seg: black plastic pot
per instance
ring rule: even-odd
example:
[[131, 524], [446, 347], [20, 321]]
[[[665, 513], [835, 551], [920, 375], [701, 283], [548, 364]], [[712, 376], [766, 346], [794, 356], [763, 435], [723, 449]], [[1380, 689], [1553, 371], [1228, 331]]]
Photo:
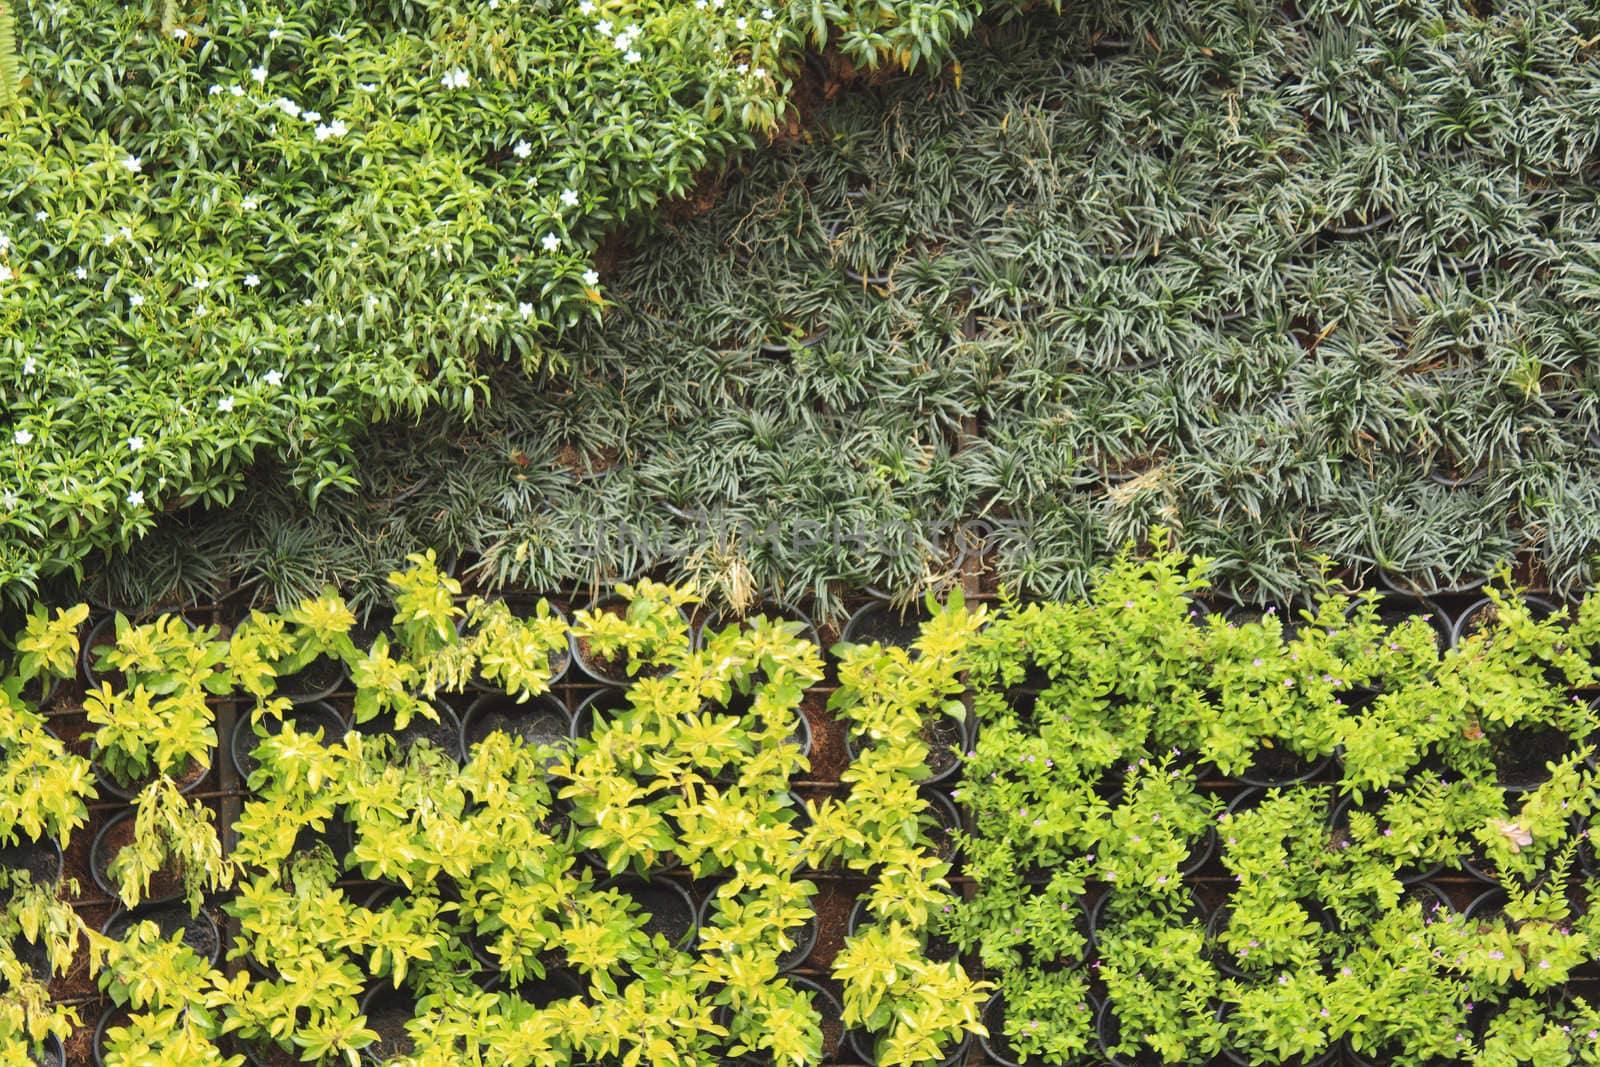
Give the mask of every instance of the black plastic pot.
[[1500, 877], [1497, 871], [1489, 866], [1487, 861], [1475, 856], [1462, 856], [1461, 861], [1461, 869], [1473, 879], [1487, 886], [1496, 887], [1500, 886]]
[[1296, 619], [1296, 609], [1282, 604], [1260, 605], [1234, 603], [1223, 609], [1223, 617], [1226, 622], [1239, 626], [1262, 623], [1267, 617], [1276, 617], [1280, 622], [1284, 641], [1292, 640], [1298, 633], [1300, 625]]
[[122, 909], [113, 914], [103, 925], [101, 932], [112, 939], [121, 939], [133, 925], [146, 921], [155, 923], [163, 939], [170, 939], [174, 933], [183, 932], [183, 944], [214, 967], [220, 958], [222, 945], [219, 929], [213, 919], [203, 908], [191, 917], [187, 903], [170, 900], [146, 903], [131, 910]]
[[1446, 596], [1464, 595], [1476, 591], [1486, 584], [1486, 578], [1481, 577], [1463, 578], [1450, 582], [1441, 582], [1433, 578], [1425, 580], [1406, 576], [1387, 569], [1379, 569], [1378, 574], [1379, 584], [1386, 590], [1408, 596], [1432, 598]]
[[577, 974], [560, 967], [548, 967], [543, 978], [529, 977], [515, 986], [506, 985], [503, 974], [494, 976], [487, 987], [490, 992], [505, 991], [541, 1009], [557, 1001], [583, 996], [586, 990], [585, 984]]
[[[935, 962], [946, 962], [956, 959], [960, 952], [954, 944], [930, 930], [924, 932], [925, 941], [924, 952], [926, 958]], [[878, 920], [867, 910], [867, 897], [858, 897], [849, 915], [847, 927], [847, 935], [855, 935], [861, 927], [873, 924]], [[953, 905], [960, 901], [954, 893], [946, 891]]]
[[[819, 633], [809, 616], [796, 606], [785, 602], [777, 602], [770, 604], [765, 604], [743, 617], [748, 618], [755, 615], [763, 615], [770, 619], [801, 623], [803, 627], [799, 636], [820, 648], [822, 643]], [[726, 611], [718, 611], [704, 618], [694, 630], [697, 647], [704, 647], [707, 634], [719, 632], [728, 626], [743, 620]]]
[[960, 810], [955, 803], [944, 791], [932, 788], [919, 789], [919, 795], [928, 806], [923, 821], [928, 838], [934, 847], [935, 854], [942, 862], [954, 864], [961, 853], [954, 834], [966, 827]]
[[47, 1035], [43, 1042], [30, 1053], [30, 1062], [37, 1067], [66, 1067], [66, 1055], [65, 1050], [60, 1041], [53, 1035]]
[[18, 843], [0, 848], [0, 869], [13, 872], [27, 870], [32, 885], [54, 885], [62, 877], [64, 860], [60, 846], [53, 838], [41, 840], [22, 839]]
[[[568, 642], [560, 648], [548, 654], [549, 675], [548, 684], [552, 686], [564, 678], [572, 663], [570, 636]], [[476, 672], [469, 678], [468, 685], [478, 692], [493, 694], [504, 694], [504, 690], [500, 685], [489, 682]], [[556, 605], [547, 601], [551, 616], [560, 618], [565, 623], [570, 623], [567, 615]]]
[[[569, 633], [569, 645], [572, 659], [588, 677], [605, 685], [625, 687], [631, 684], [636, 677], [647, 677], [651, 672], [664, 673], [654, 668], [636, 675], [629, 675], [626, 662], [601, 662], [590, 655], [576, 634]], [[626, 609], [627, 601], [618, 595], [611, 595], [595, 599], [587, 608], [591, 611], [598, 611], [620, 606]], [[691, 651], [695, 646], [695, 633], [691, 627], [688, 638]], [[680, 614], [687, 624], [691, 617], [680, 607]]]
[[461, 749], [461, 721], [455, 711], [446, 704], [433, 703], [438, 719], [430, 719], [415, 713], [403, 729], [396, 729], [393, 712], [386, 712], [353, 728], [367, 736], [385, 735], [394, 738], [398, 744], [400, 759], [416, 742], [426, 740], [435, 748], [447, 753], [459, 763], [464, 761], [464, 754]]
[[620, 876], [601, 883], [601, 888], [615, 888], [634, 899], [646, 915], [645, 932], [651, 936], [662, 934], [670, 945], [681, 950], [692, 944], [698, 933], [697, 908], [688, 893], [677, 883], [664, 878], [649, 880], [628, 876]]
[[[1099, 895], [1085, 913], [1088, 946], [1085, 953], [1097, 952], [1104, 939], [1107, 923], [1113, 921], [1111, 902], [1116, 895], [1114, 890], [1108, 889]], [[1208, 914], [1204, 903], [1191, 885], [1172, 895], [1175, 918], [1185, 922], [1192, 921], [1207, 924]], [[1146, 905], [1141, 902], [1135, 906], [1144, 911]]]
[[[1237, 978], [1251, 980], [1259, 976], [1259, 972], [1252, 973], [1234, 964], [1220, 941], [1220, 936], [1228, 927], [1231, 910], [1225, 907], [1221, 907], [1212, 913], [1206, 925], [1206, 931], [1209, 954], [1214, 965], [1226, 975]], [[1307, 913], [1309, 918], [1327, 930], [1333, 930], [1334, 920], [1325, 910], [1313, 901], [1302, 900], [1297, 901]]]
[[44, 711], [60, 688], [59, 681], [54, 675], [45, 674], [36, 676], [23, 685], [18, 696], [39, 711]]
[[[1328, 823], [1330, 840], [1329, 845], [1330, 849], [1338, 846], [1338, 841], [1342, 839], [1348, 844], [1348, 837], [1340, 837], [1348, 826], [1348, 814], [1356, 805], [1353, 795], [1346, 795], [1337, 801], [1330, 812]], [[1422, 885], [1431, 885], [1430, 879], [1442, 871], [1444, 864], [1436, 863], [1427, 868], [1415, 870], [1399, 876], [1403, 886]], [[1376, 798], [1368, 802], [1367, 810], [1376, 811]]]
[[[790, 927], [787, 931], [794, 942], [794, 947], [780, 955], [777, 960], [779, 973], [786, 973], [803, 965], [815, 947], [820, 934], [820, 923], [815, 911], [799, 928]], [[714, 921], [713, 911], [716, 895], [714, 891], [707, 894], [697, 910], [697, 939]]]
[[404, 988], [396, 989], [386, 981], [368, 990], [360, 1000], [360, 1009], [366, 1020], [367, 1027], [378, 1035], [379, 1039], [361, 1050], [363, 1062], [381, 1064], [397, 1056], [407, 1055], [414, 1049], [414, 1043], [404, 1025], [416, 1015], [416, 999]]
[[[1491, 598], [1483, 597], [1468, 606], [1456, 620], [1451, 632], [1451, 646], [1460, 646], [1466, 639], [1479, 631], [1496, 610]], [[1558, 612], [1560, 608], [1552, 601], [1536, 594], [1524, 594], [1523, 599], [1535, 619], [1543, 619]]]
[[[1445, 614], [1435, 603], [1425, 598], [1395, 593], [1386, 593], [1379, 596], [1376, 606], [1377, 619], [1386, 631], [1391, 631], [1414, 617], [1422, 616], [1434, 632], [1437, 646], [1441, 652], [1450, 647], [1452, 640], [1452, 628]], [[1352, 615], [1358, 610], [1359, 604], [1353, 604], [1347, 611], [1347, 617]]]
[[297, 672], [277, 679], [277, 695], [289, 699], [291, 703], [298, 705], [322, 701], [333, 695], [348, 679], [348, 668], [342, 659], [325, 653]]
[[909, 608], [903, 612], [884, 600], [873, 600], [860, 607], [847, 621], [841, 635], [841, 642], [853, 644], [870, 644], [875, 642], [887, 646], [909, 648], [920, 634], [921, 625], [930, 617], [920, 605]]
[[[122, 832], [124, 826], [132, 827], [135, 814], [134, 810], [126, 810], [114, 816], [103, 825], [92, 840], [89, 859], [90, 874], [98, 887], [110, 897], [117, 898], [117, 890], [109, 875], [109, 867], [123, 845], [112, 845], [113, 838]], [[173, 900], [181, 894], [181, 885], [175, 885], [171, 892], [163, 893], [157, 888], [164, 876], [175, 883], [179, 883], [179, 873], [175, 866], [162, 867], [151, 879], [151, 892], [159, 894], [152, 898], [151, 904]], [[169, 856], [169, 866], [173, 863]]]
[[[286, 723], [292, 723], [297, 732], [308, 733], [320, 728], [323, 732], [323, 745], [338, 743], [345, 735], [347, 728], [343, 718], [333, 706], [324, 701], [295, 705], [282, 718], [267, 716], [262, 718], [261, 725], [268, 735], [277, 735]], [[248, 715], [242, 715], [236, 722], [229, 741], [231, 759], [240, 779], [245, 782], [261, 766], [253, 754], [261, 739], [257, 735]]]
[[[849, 1030], [847, 1036], [850, 1047], [861, 1063], [874, 1067], [877, 1063], [876, 1054], [876, 1039], [871, 1035], [858, 1030]], [[938, 1061], [937, 1067], [952, 1067], [964, 1063], [969, 1049], [972, 1043], [972, 1035], [966, 1033], [961, 1040], [942, 1060]]]
[[1332, 754], [1323, 756], [1314, 761], [1307, 761], [1285, 747], [1261, 748], [1249, 767], [1237, 775], [1238, 779], [1246, 784], [1260, 788], [1279, 787], [1306, 782], [1320, 777], [1327, 771], [1333, 759]]
[[1117, 1055], [1110, 1050], [1121, 1042], [1120, 1021], [1109, 1000], [1101, 1005], [1095, 1016], [1094, 1025], [1097, 1041], [1108, 1065], [1112, 1067], [1166, 1067], [1165, 1062], [1159, 1055], [1146, 1047], [1131, 1055]]
[[474, 746], [493, 733], [500, 732], [521, 738], [526, 745], [566, 746], [571, 741], [572, 717], [561, 702], [552, 694], [542, 694], [519, 704], [510, 695], [486, 693], [474, 701], [462, 718], [459, 739], [460, 751], [469, 755]]
[[[981, 1016], [989, 1035], [977, 1039], [989, 1062], [1004, 1067], [1032, 1067], [1041, 1061], [1019, 1057], [1011, 1048], [1004, 1031], [1005, 1010], [1002, 994], [996, 993], [986, 1002]], [[1083, 1011], [1092, 1018], [1097, 1017], [1100, 1008], [1091, 995], [1082, 1004]]]
[[[102, 682], [111, 682], [116, 690], [123, 688], [125, 682], [120, 671], [111, 670], [102, 675], [95, 665], [97, 644], [104, 638], [114, 645], [115, 631], [115, 614], [107, 614], [98, 619], [91, 627], [83, 641], [79, 659], [84, 679], [89, 689], [98, 689]], [[179, 614], [181, 620], [192, 632], [195, 628], [194, 622]]]
[[805, 336], [793, 342], [764, 340], [759, 346], [759, 350], [762, 355], [772, 357], [786, 357], [797, 349], [802, 350], [810, 349], [821, 343], [827, 338], [830, 329], [828, 325], [823, 324]]
[[111, 1003], [101, 1015], [96, 1025], [92, 1048], [92, 1054], [96, 1067], [106, 1067], [106, 1052], [105, 1043], [108, 1031], [114, 1028], [129, 1025], [130, 1015], [126, 1008]]
[[[938, 710], [925, 712], [922, 739], [929, 747], [927, 763], [931, 775], [920, 784], [925, 786], [938, 784], [952, 778], [960, 769], [965, 759], [965, 754], [973, 749], [975, 742], [975, 723], [970, 713], [967, 722], [960, 722]], [[852, 731], [846, 731], [846, 750], [852, 762], [858, 759], [861, 751], [856, 734]]]
[[614, 689], [603, 689], [592, 694], [581, 703], [573, 714], [571, 724], [571, 738], [576, 740], [590, 736], [598, 722], [603, 723], [614, 714], [628, 707], [630, 702], [621, 691]]
[[1509, 793], [1517, 794], [1534, 790], [1550, 778], [1547, 763], [1560, 760], [1570, 755], [1576, 747], [1570, 736], [1555, 727], [1531, 725], [1504, 730], [1496, 728], [1490, 737], [1490, 741], [1499, 787]]
[[1474, 896], [1462, 913], [1466, 918], [1491, 921], [1502, 911], [1509, 901], [1508, 896], [1504, 889], [1497, 887], [1489, 888]]
[[[123, 786], [104, 770], [97, 757], [97, 752], [91, 747], [91, 758], [100, 790], [111, 797], [125, 801], [131, 801], [147, 786], [159, 776], [152, 774], [128, 786]], [[195, 791], [210, 775], [216, 754], [214, 748], [208, 754], [205, 764], [190, 766], [186, 772], [174, 778], [181, 793], [186, 795]]]
[[[800, 748], [802, 756], [809, 757], [812, 751], [813, 735], [809, 718], [805, 713], [803, 707], [795, 707], [794, 712], [794, 726], [789, 735], [789, 740]], [[753, 694], [744, 694], [734, 691], [725, 705], [721, 707], [708, 703], [703, 710], [712, 711], [719, 711], [741, 717], [749, 713], [753, 706], [754, 700]], [[736, 776], [736, 769], [730, 768], [718, 775], [716, 780], [723, 781], [730, 780]]]

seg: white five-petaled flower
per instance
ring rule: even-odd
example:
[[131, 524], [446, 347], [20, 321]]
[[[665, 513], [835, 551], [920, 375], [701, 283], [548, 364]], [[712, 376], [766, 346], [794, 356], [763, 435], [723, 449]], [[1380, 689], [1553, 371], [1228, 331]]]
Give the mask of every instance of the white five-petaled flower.
[[243, 86], [238, 85], [232, 85], [229, 89], [230, 94], [235, 97], [243, 97], [245, 94], [245, 90]]
[[554, 252], [559, 249], [561, 243], [561, 239], [553, 233], [548, 233], [542, 238], [541, 243], [546, 252]]
[[257, 66], [250, 69], [250, 77], [259, 84], [264, 84], [268, 74], [268, 69], [264, 66]]
[[584, 284], [592, 288], [598, 284], [599, 278], [597, 271], [591, 269], [585, 271], [582, 277]]
[[594, 13], [596, 9], [596, 5], [590, 0], [584, 0], [578, 6], [579, 13], [585, 15], [590, 15]]
[[0, 264], [0, 282], [6, 282], [12, 280], [14, 276], [12, 269], [4, 264]]
[[518, 312], [521, 317], [528, 318], [532, 316], [534, 312], [534, 305], [530, 302], [519, 302], [518, 307]]
[[268, 371], [263, 377], [264, 382], [269, 386], [274, 387], [281, 385], [283, 378], [282, 374], [278, 370], [274, 369]]
[[320, 112], [313, 110], [306, 110], [301, 113], [301, 118], [309, 124], [319, 123], [322, 117]]
[[25, 376], [31, 375], [35, 373], [37, 364], [34, 357], [29, 356], [24, 359], [22, 370]]
[[280, 40], [283, 34], [281, 29], [275, 28], [269, 31], [268, 36], [270, 40]]
[[81, 265], [75, 269], [74, 274], [77, 279], [82, 280], [86, 279], [88, 275], [87, 269]]
[[47, 211], [41, 209], [35, 212], [35, 220], [42, 222], [47, 220], [49, 216]]
[[210, 286], [210, 280], [200, 275], [193, 280], [193, 286], [198, 289], [204, 289]]
[[127, 445], [130, 451], [135, 452], [139, 452], [144, 448], [145, 444], [144, 437], [135, 435], [137, 436], [130, 436], [127, 440]]
[[748, 74], [749, 66], [745, 63], [739, 63], [736, 68], [738, 74], [743, 75]]
[[748, 24], [746, 18], [742, 16], [735, 19], [735, 28], [742, 33], [746, 30]]
[[467, 88], [470, 84], [470, 75], [464, 70], [459, 68], [446, 73], [441, 80], [443, 87], [448, 88]]
[[0, 233], [0, 252], [8, 251], [11, 246], [11, 240], [7, 234]]
[[624, 54], [624, 59], [627, 63], [634, 64], [640, 62], [642, 58], [641, 54], [635, 50], [630, 50]]
[[377, 88], [376, 83], [358, 83], [357, 87], [360, 91], [369, 93], [374, 92]]
[[23, 446], [30, 444], [34, 439], [32, 433], [26, 429], [18, 429], [14, 432], [13, 437], [15, 444]]
[[224, 413], [231, 412], [234, 406], [234, 399], [231, 397], [222, 397], [217, 402], [217, 410]]
[[127, 495], [126, 500], [129, 505], [136, 507], [142, 506], [145, 501], [144, 494], [138, 490], [133, 490]]
[[532, 148], [530, 143], [524, 140], [519, 140], [513, 147], [514, 154], [519, 158], [527, 159], [531, 154]]
[[217, 95], [224, 91], [222, 86], [219, 84], [213, 84], [208, 87], [208, 95]]
[[764, 67], [754, 67], [751, 73], [755, 78], [760, 79], [765, 78], [766, 74]]
[[291, 117], [299, 117], [301, 113], [301, 109], [298, 104], [284, 97], [280, 97], [273, 101], [273, 105], [283, 112]]
[[608, 20], [602, 19], [595, 22], [595, 31], [604, 36], [610, 36], [613, 24]]
[[145, 301], [144, 295], [138, 293], [134, 293], [129, 296], [129, 303], [131, 307], [138, 307], [143, 305]]
[[318, 141], [324, 141], [328, 139], [341, 137], [348, 132], [346, 125], [341, 121], [335, 120], [332, 124], [319, 125], [314, 129], [315, 136]]
[[17, 505], [17, 497], [14, 491], [8, 489], [0, 494], [0, 503], [8, 509], [14, 509]]
[[569, 207], [577, 206], [579, 199], [578, 194], [573, 190], [569, 188], [563, 190], [560, 194], [560, 200], [563, 205]]
[[242, 199], [241, 204], [241, 208], [246, 211], [254, 211], [259, 205], [259, 200], [254, 196], [247, 196]]
[[132, 173], [139, 173], [142, 168], [142, 163], [138, 157], [130, 156], [123, 161], [123, 165]]
[[258, 286], [260, 281], [259, 277], [253, 273], [247, 273], [242, 280], [244, 285], [251, 288]]
[[761, 17], [765, 20], [770, 21], [775, 18], [775, 12], [770, 7], [761, 9]]

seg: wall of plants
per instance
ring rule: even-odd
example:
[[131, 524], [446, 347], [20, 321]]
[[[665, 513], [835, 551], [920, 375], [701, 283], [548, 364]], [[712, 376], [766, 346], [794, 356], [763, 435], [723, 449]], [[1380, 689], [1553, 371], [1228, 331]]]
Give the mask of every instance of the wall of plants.
[[936, 64], [971, 24], [975, 8], [961, 2], [792, 4], [590, 0], [554, 7], [515, 0], [229, 0], [223, 3], [21, 0], [0, 5], [0, 374], [7, 417], [0, 450], [0, 587], [14, 600], [98, 550], [129, 544], [169, 508], [229, 503], [253, 461], [269, 462], [303, 503], [356, 485], [350, 446], [374, 420], [471, 409], [482, 400], [490, 367], [509, 362], [528, 372], [561, 361], [549, 339], [607, 303], [596, 254], [607, 233], [692, 190], [699, 174], [787, 123], [804, 47], [831, 43], [843, 68]]
[[801, 136], [745, 158], [705, 194], [706, 213], [633, 235], [637, 250], [605, 272], [603, 320], [568, 330], [548, 371], [497, 376], [469, 421], [436, 417], [375, 432], [359, 446], [359, 493], [323, 500], [314, 513], [268, 469], [233, 512], [170, 516], [143, 552], [102, 574], [106, 598], [134, 605], [174, 589], [209, 598], [238, 578], [263, 600], [291, 603], [339, 575], [358, 604], [372, 603], [403, 555], [429, 544], [458, 555], [479, 582], [543, 588], [662, 570], [736, 601], [752, 589], [838, 606], [845, 588], [916, 592], [951, 574], [964, 523], [987, 522], [1001, 579], [1030, 596], [1078, 594], [1116, 546], [1158, 521], [1216, 564], [1215, 580], [1263, 601], [1290, 596], [1315, 579], [1325, 553], [1367, 578], [1386, 571], [1428, 592], [1520, 555], [1531, 583], [1572, 590], [1592, 581], [1597, 534], [1596, 242], [1600, 226], [1600, 21], [1585, 0], [1483, 3], [1435, 0], [1384, 8], [1354, 0], [1107, 0], [982, 28], [942, 72], [839, 94]]
[[1324, 587], [1305, 601], [1262, 609], [1216, 597], [1203, 561], [1158, 547], [1116, 562], [1081, 601], [930, 604], [905, 616], [881, 599], [863, 603], [824, 659], [818, 626], [790, 606], [739, 622], [675, 587], [647, 581], [591, 603], [468, 596], [426, 555], [395, 576], [386, 617], [364, 623], [332, 592], [283, 611], [131, 621], [82, 608], [35, 611], [13, 639], [0, 720], [0, 1047], [42, 1063], [592, 1063], [1396, 1064], [1557, 1065], [1600, 1059], [1600, 933], [1592, 913], [1600, 604], [1494, 592], [1433, 602]]

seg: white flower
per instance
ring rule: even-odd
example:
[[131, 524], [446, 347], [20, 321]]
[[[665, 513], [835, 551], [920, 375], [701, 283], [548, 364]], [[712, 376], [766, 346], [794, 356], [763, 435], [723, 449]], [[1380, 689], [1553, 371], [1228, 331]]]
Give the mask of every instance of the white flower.
[[280, 97], [273, 101], [272, 105], [291, 117], [299, 117], [301, 110], [298, 104], [284, 97]]
[[577, 206], [579, 201], [578, 194], [573, 190], [569, 188], [562, 191], [560, 195], [560, 201], [564, 206], [573, 207]]
[[748, 74], [749, 66], [745, 63], [739, 63], [736, 68], [738, 74], [743, 75]]
[[269, 31], [268, 36], [270, 40], [279, 40], [282, 36], [282, 31], [276, 28]]
[[142, 168], [142, 164], [139, 158], [131, 156], [123, 161], [123, 165], [132, 173], [139, 173]]
[[12, 269], [8, 266], [0, 264], [0, 282], [4, 282], [11, 281], [14, 276]]
[[264, 382], [269, 386], [273, 387], [277, 387], [281, 385], [283, 378], [282, 373], [275, 369], [267, 371], [263, 378]]
[[597, 21], [595, 25], [596, 32], [604, 36], [610, 36], [612, 31], [612, 23], [608, 20], [603, 19]]
[[22, 370], [24, 375], [32, 375], [36, 370], [36, 361], [34, 357], [29, 356], [24, 359]]
[[532, 316], [534, 312], [534, 305], [529, 302], [519, 302], [518, 307], [518, 313], [524, 318], [528, 318]]
[[642, 57], [640, 53], [635, 50], [631, 50], [624, 54], [625, 62], [632, 64], [640, 62]]
[[369, 93], [375, 91], [377, 87], [375, 83], [358, 83], [357, 87], [360, 91]]
[[324, 141], [330, 138], [341, 137], [348, 132], [346, 125], [341, 121], [336, 120], [332, 123], [327, 125], [318, 125], [314, 131], [317, 141]]
[[553, 252], [559, 249], [561, 243], [561, 239], [553, 233], [548, 233], [542, 238], [541, 243], [546, 252]]
[[243, 279], [243, 284], [247, 287], [253, 288], [259, 285], [260, 279], [255, 273], [247, 273]]
[[205, 317], [208, 313], [207, 305], [201, 304], [196, 306], [195, 313], [195, 317]]
[[250, 77], [259, 84], [264, 84], [268, 74], [268, 69], [264, 66], [257, 66], [250, 69]]
[[499, 0], [488, 0], [488, 6], [490, 10], [494, 10], [498, 9], [499, 5]]
[[31, 432], [25, 429], [17, 429], [13, 435], [14, 442], [18, 445], [23, 446], [30, 444], [35, 439]]
[[309, 124], [319, 123], [322, 117], [320, 112], [312, 110], [304, 110], [300, 117]]
[[441, 80], [443, 87], [448, 88], [467, 88], [470, 84], [470, 75], [464, 70], [459, 68], [446, 73]]
[[738, 31], [743, 32], [747, 29], [747, 19], [742, 16], [735, 19], [735, 26]]
[[246, 211], [254, 211], [259, 205], [259, 201], [257, 197], [253, 196], [247, 196], [241, 200], [241, 208]]
[[590, 15], [594, 13], [596, 9], [596, 5], [590, 0], [583, 0], [578, 7], [579, 13], [585, 15]]
[[598, 284], [599, 278], [597, 271], [591, 269], [584, 272], [582, 279], [585, 285], [592, 288]]
[[232, 96], [237, 97], [241, 97], [245, 95], [245, 88], [239, 85], [235, 85], [230, 87], [229, 91]]
[[118, 233], [124, 240], [131, 240], [133, 235], [131, 230], [132, 229], [126, 226], [120, 226], [118, 229]]
[[619, 34], [614, 38], [613, 43], [614, 47], [619, 51], [625, 51], [631, 47], [632, 43], [632, 38], [624, 32]]
[[0, 252], [8, 251], [11, 246], [11, 240], [7, 234], [0, 234]]
[[202, 276], [195, 278], [192, 283], [194, 288], [201, 289], [208, 288], [210, 284], [209, 279]]
[[222, 86], [219, 84], [214, 84], [208, 87], [208, 95], [217, 95], [224, 91]]
[[760, 79], [765, 78], [766, 74], [764, 67], [754, 67], [751, 73], [756, 78]]
[[87, 268], [80, 266], [74, 270], [75, 277], [81, 280], [86, 279], [88, 275]]
[[130, 451], [135, 452], [141, 451], [145, 446], [145, 442], [143, 436], [132, 436], [127, 439], [127, 445]]
[[761, 14], [762, 19], [769, 21], [773, 20], [775, 17], [775, 12], [769, 7], [762, 9]]
[[217, 402], [217, 410], [224, 413], [231, 412], [234, 406], [234, 399], [231, 397], [222, 397]]
[[44, 210], [38, 210], [35, 214], [36, 221], [42, 222], [48, 220], [48, 212]]
[[174, 39], [181, 40], [187, 39], [188, 35], [187, 31], [180, 27], [172, 29], [172, 35]]
[[17, 497], [14, 491], [7, 489], [4, 493], [0, 493], [0, 504], [2, 504], [8, 509], [14, 509], [17, 505]]
[[131, 307], [138, 307], [143, 305], [145, 301], [144, 295], [138, 293], [134, 293], [129, 296], [129, 303]]
[[519, 140], [515, 145], [513, 149], [514, 154], [519, 158], [527, 159], [531, 154], [532, 148], [530, 143], [524, 140]]
[[128, 504], [135, 507], [139, 507], [143, 505], [145, 501], [144, 494], [138, 490], [133, 490], [127, 495], [126, 500]]

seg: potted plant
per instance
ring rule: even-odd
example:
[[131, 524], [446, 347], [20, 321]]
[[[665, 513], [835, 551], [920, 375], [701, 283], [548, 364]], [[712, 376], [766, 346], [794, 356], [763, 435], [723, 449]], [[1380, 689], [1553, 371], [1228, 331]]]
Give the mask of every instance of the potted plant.
[[1206, 936], [1200, 922], [1174, 924], [1158, 914], [1145, 913], [1122, 920], [1113, 935], [1100, 937], [1098, 973], [1106, 988], [1106, 1001], [1094, 1024], [1101, 1049], [1112, 1063], [1135, 1065], [1182, 1062], [1216, 1055], [1222, 1046], [1223, 1029], [1214, 1009], [1221, 990], [1218, 974], [1207, 956]]

